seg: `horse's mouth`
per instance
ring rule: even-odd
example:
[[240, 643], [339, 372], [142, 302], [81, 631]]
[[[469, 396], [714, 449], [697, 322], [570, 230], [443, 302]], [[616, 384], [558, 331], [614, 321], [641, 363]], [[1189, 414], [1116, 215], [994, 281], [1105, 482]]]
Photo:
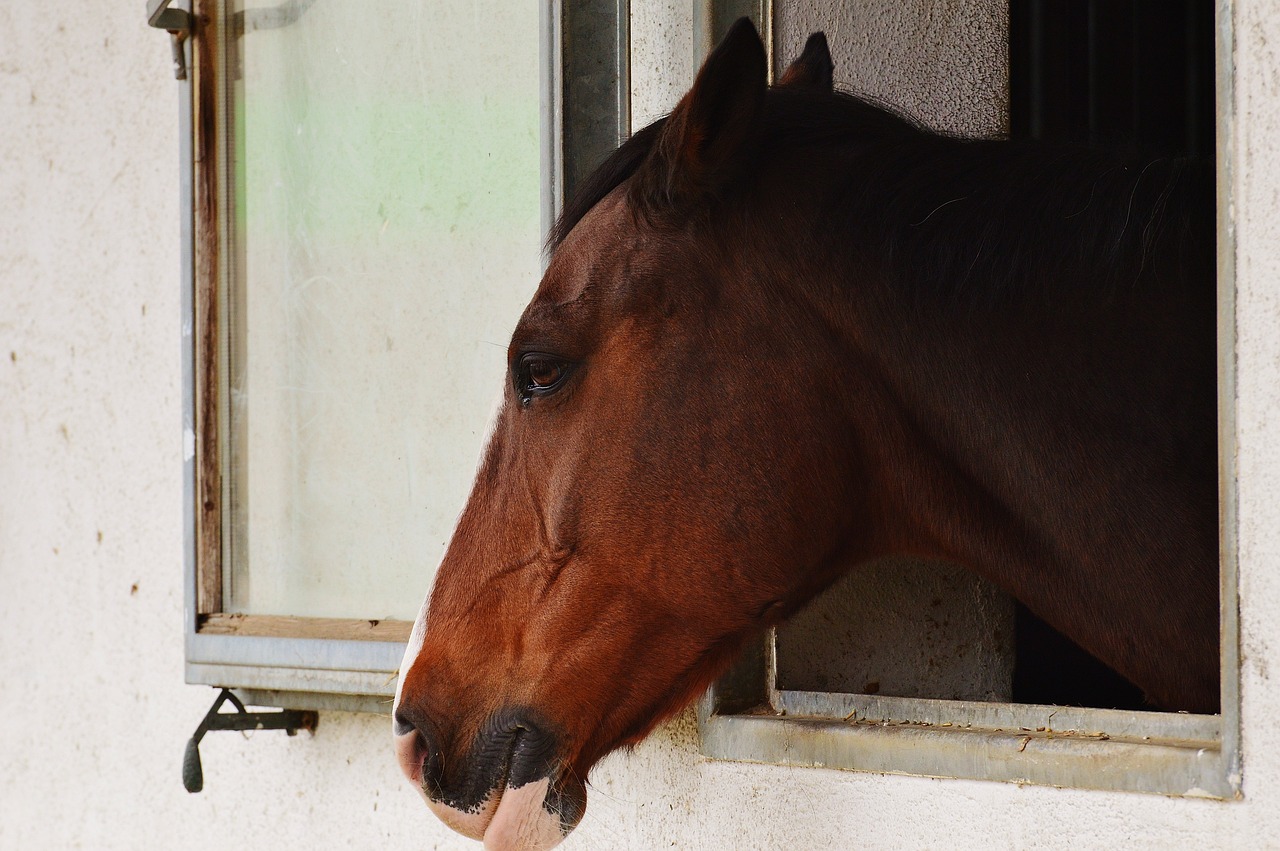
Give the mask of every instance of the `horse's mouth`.
[[497, 767], [483, 794], [451, 794], [440, 785], [429, 754], [416, 742], [400, 736], [397, 743], [402, 770], [418, 788], [431, 811], [450, 828], [472, 839], [483, 840], [487, 851], [542, 851], [558, 845], [577, 823], [585, 807], [585, 788], [573, 783], [563, 784], [558, 771], [552, 770], [541, 753], [543, 749], [528, 743], [537, 735], [521, 726], [509, 731], [510, 743], [498, 753], [488, 748], [488, 756]]
[[563, 840], [571, 828], [564, 825], [560, 814], [548, 806], [548, 797], [552, 787], [552, 778], [544, 777], [517, 787], [505, 786], [499, 793], [498, 806], [483, 835], [485, 851], [542, 851], [553, 848]]

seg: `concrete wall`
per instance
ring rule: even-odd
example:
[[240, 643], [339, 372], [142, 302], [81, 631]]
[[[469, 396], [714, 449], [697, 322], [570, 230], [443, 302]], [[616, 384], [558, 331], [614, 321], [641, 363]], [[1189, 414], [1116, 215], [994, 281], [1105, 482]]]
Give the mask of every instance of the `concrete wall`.
[[835, 79], [841, 88], [881, 101], [922, 120], [938, 130], [977, 136], [998, 135], [1008, 127], [1008, 3], [997, 0], [863, 0], [855, 3], [826, 0], [775, 0], [775, 60], [779, 72], [798, 54], [810, 32], [819, 31], [826, 33], [836, 68]]
[[[0, 848], [477, 848], [439, 826], [400, 777], [391, 758], [387, 719], [325, 712], [317, 736], [210, 734], [204, 745], [206, 790], [189, 797], [178, 782], [182, 746], [214, 694], [182, 683], [181, 523], [176, 98], [164, 37], [143, 27], [141, 3], [79, 4], [0, 4], [0, 321], [0, 725]], [[1280, 677], [1269, 679], [1280, 645], [1280, 247], [1279, 17], [1268, 0], [1236, 2], [1238, 71], [1235, 203], [1239, 252], [1239, 443], [1245, 800], [1231, 803], [710, 762], [701, 758], [688, 714], [631, 753], [611, 757], [596, 771], [587, 816], [566, 849], [946, 847], [1263, 847], [1280, 835]]]

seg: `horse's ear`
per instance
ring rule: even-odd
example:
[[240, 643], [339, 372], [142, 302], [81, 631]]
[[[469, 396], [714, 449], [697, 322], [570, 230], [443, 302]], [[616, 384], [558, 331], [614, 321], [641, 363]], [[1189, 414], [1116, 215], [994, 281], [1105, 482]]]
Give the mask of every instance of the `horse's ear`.
[[786, 70], [775, 86], [801, 88], [829, 94], [833, 91], [833, 75], [834, 67], [825, 35], [821, 32], [815, 32], [809, 37], [801, 54]]
[[745, 17], [738, 20], [705, 61], [692, 87], [669, 116], [650, 162], [649, 189], [667, 201], [711, 190], [731, 171], [741, 147], [756, 120], [767, 85], [767, 61], [763, 45], [752, 23]]

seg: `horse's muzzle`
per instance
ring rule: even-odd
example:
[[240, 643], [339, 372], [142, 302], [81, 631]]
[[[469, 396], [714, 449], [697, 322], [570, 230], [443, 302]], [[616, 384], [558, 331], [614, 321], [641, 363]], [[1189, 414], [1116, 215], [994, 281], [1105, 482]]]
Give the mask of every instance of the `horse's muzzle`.
[[557, 846], [579, 821], [585, 809], [585, 786], [560, 774], [555, 756], [555, 737], [509, 711], [495, 715], [476, 738], [465, 760], [446, 776], [442, 756], [433, 733], [397, 711], [395, 722], [397, 759], [404, 774], [415, 785], [434, 814], [453, 829], [472, 839], [483, 839], [488, 850], [513, 849], [539, 851]]

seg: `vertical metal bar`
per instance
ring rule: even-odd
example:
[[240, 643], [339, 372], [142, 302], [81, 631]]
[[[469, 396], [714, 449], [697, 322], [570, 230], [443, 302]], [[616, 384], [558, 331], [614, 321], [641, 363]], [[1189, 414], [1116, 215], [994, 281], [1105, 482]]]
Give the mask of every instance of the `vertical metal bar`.
[[1186, 149], [1194, 156], [1206, 157], [1212, 153], [1214, 144], [1214, 93], [1215, 79], [1212, 60], [1215, 48], [1212, 21], [1214, 9], [1206, 6], [1201, 0], [1184, 0], [1184, 30], [1187, 36], [1183, 63], [1188, 71], [1184, 96]]
[[1102, 120], [1100, 114], [1100, 89], [1103, 84], [1102, 58], [1100, 54], [1103, 49], [1099, 32], [1099, 17], [1098, 0], [1089, 0], [1087, 8], [1086, 78], [1087, 106], [1087, 137], [1090, 144], [1099, 144], [1102, 128]]
[[[1130, 97], [1129, 109], [1131, 118], [1127, 128], [1131, 148], [1141, 151], [1148, 148], [1152, 134], [1161, 132], [1157, 127], [1158, 118], [1153, 121], [1147, 102], [1148, 93], [1143, 91], [1144, 65], [1154, 59], [1144, 37], [1149, 37], [1150, 24], [1144, 25], [1138, 2], [1131, 2], [1129, 18], [1129, 60], [1127, 69]], [[1160, 27], [1160, 33], [1167, 38], [1170, 30], [1166, 27]]]
[[570, 198], [581, 182], [626, 138], [630, 128], [630, 87], [629, 82], [630, 0], [585, 0], [559, 3], [561, 134], [560, 198]]
[[743, 17], [749, 17], [756, 27], [765, 46], [769, 83], [774, 80], [773, 0], [694, 0], [693, 11], [693, 31], [694, 69], [698, 68], [714, 46], [722, 39], [734, 22]]
[[209, 42], [217, 70], [215, 120], [217, 136], [213, 168], [216, 191], [217, 227], [216, 260], [217, 324], [217, 365], [218, 457], [221, 480], [220, 500], [221, 541], [220, 572], [222, 611], [248, 600], [251, 566], [247, 563], [248, 541], [248, 489], [239, 486], [248, 480], [251, 458], [247, 446], [252, 405], [241, 392], [248, 359], [247, 316], [241, 315], [247, 302], [246, 236], [238, 198], [244, 197], [245, 174], [237, 159], [243, 154], [245, 88], [244, 73], [246, 27], [252, 22], [256, 29], [276, 29], [294, 24], [309, 6], [291, 6], [271, 16], [269, 8], [252, 15], [233, 0], [221, 0], [215, 37]]
[[1029, 92], [1028, 105], [1027, 138], [1041, 139], [1045, 132], [1045, 109], [1044, 104], [1046, 80], [1045, 67], [1045, 23], [1041, 0], [1028, 0], [1028, 73], [1029, 83], [1027, 87]]
[[631, 82], [630, 77], [631, 55], [631, 35], [630, 30], [631, 8], [630, 0], [615, 0], [616, 8], [615, 13], [616, 17], [613, 36], [616, 73], [615, 80], [615, 101], [617, 145], [628, 138], [631, 132]]
[[1200, 114], [1198, 107], [1203, 79], [1199, 65], [1199, 49], [1202, 42], [1202, 36], [1197, 25], [1194, 2], [1183, 2], [1182, 30], [1184, 37], [1182, 48], [1182, 63], [1187, 73], [1182, 101], [1184, 117], [1182, 130], [1184, 147], [1192, 156], [1200, 156], [1204, 154], [1202, 145], [1204, 140], [1200, 138], [1198, 118]]
[[692, 20], [693, 32], [693, 69], [697, 69], [715, 45], [713, 15], [714, 0], [694, 0]]
[[[561, 72], [561, 21], [563, 6], [562, 0], [544, 0], [540, 7], [540, 21], [541, 39], [539, 55], [541, 81], [540, 138], [541, 215], [542, 233], [549, 233], [563, 206], [563, 88]], [[549, 258], [544, 256], [544, 264]]]
[[1239, 793], [1242, 767], [1241, 733], [1239, 625], [1238, 494], [1236, 401], [1237, 397], [1236, 294], [1236, 249], [1233, 195], [1235, 130], [1233, 12], [1233, 0], [1218, 0], [1215, 4], [1216, 150], [1217, 171], [1218, 305], [1218, 394], [1220, 598], [1221, 614], [1221, 685], [1222, 751], [1228, 783]]

